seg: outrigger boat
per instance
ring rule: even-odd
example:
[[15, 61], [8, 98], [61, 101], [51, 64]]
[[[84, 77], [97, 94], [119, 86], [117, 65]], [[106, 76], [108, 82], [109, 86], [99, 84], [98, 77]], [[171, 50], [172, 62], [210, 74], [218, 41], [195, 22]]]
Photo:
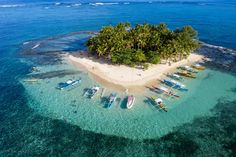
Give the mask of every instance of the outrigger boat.
[[92, 99], [97, 92], [99, 91], [100, 87], [95, 85], [96, 86], [94, 86], [86, 91], [84, 95], [87, 96], [88, 96], [88, 98]]
[[40, 72], [40, 69], [36, 67], [32, 67], [31, 71], [34, 72]]
[[191, 67], [186, 65], [186, 66], [179, 67], [180, 69], [188, 71], [188, 72], [197, 73], [197, 71], [192, 68]]
[[40, 79], [33, 78], [29, 79], [23, 81], [25, 82], [31, 83], [35, 83]]
[[74, 86], [80, 83], [81, 83], [81, 79], [76, 80], [68, 79], [70, 80], [65, 81], [67, 82], [59, 83], [57, 88], [61, 90], [65, 89], [69, 87], [73, 87], [71, 86], [76, 87]]
[[158, 92], [163, 93], [169, 96], [173, 96], [174, 97], [179, 98], [181, 97], [177, 95], [167, 88], [162, 86], [158, 87], [154, 87]]
[[185, 87], [186, 86], [174, 80], [170, 80], [164, 79], [162, 82], [167, 85], [176, 89], [185, 91], [189, 90]]
[[180, 80], [183, 79], [180, 75], [173, 73], [175, 74], [168, 74], [167, 76], [176, 80]]
[[191, 66], [193, 68], [199, 70], [205, 70], [205, 67], [204, 67], [199, 64], [195, 64]]
[[112, 104], [116, 101], [117, 95], [116, 93], [112, 93], [112, 95], [111, 93], [108, 99], [108, 101], [107, 108], [111, 108]]
[[127, 110], [128, 109], [132, 108], [133, 104], [134, 104], [135, 98], [133, 95], [129, 95], [131, 96], [128, 96], [126, 106]]
[[187, 71], [183, 71], [181, 72], [177, 72], [177, 74], [185, 77], [192, 78], [196, 78], [196, 76], [191, 73]]
[[161, 109], [165, 111], [166, 112], [167, 112], [167, 108], [166, 107], [164, 103], [163, 105], [163, 100], [161, 98], [157, 98], [151, 97], [152, 100], [155, 104], [156, 105]]

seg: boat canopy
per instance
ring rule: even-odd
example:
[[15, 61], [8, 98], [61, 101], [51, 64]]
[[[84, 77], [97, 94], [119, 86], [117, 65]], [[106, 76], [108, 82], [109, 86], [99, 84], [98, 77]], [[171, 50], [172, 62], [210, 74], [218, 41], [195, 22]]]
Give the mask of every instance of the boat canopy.
[[98, 90], [99, 90], [99, 87], [97, 86], [95, 86], [91, 89]]
[[164, 91], [168, 92], [168, 89], [165, 87], [161, 86], [160, 88], [159, 86], [159, 89]]
[[67, 82], [65, 83], [70, 84], [74, 81], [70, 79], [70, 80], [65, 81]]
[[159, 104], [163, 102], [164, 101], [160, 98], [156, 98], [158, 99], [155, 99], [155, 102]]
[[180, 78], [180, 76], [176, 74], [173, 74], [171, 75], [177, 78]]

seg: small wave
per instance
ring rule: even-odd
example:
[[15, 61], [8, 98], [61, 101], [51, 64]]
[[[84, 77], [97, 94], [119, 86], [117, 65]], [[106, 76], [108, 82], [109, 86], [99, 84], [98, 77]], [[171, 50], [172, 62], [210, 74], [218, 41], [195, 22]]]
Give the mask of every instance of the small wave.
[[75, 3], [77, 4], [72, 4], [73, 7], [81, 6], [83, 4], [79, 3]]
[[128, 2], [124, 2], [123, 4], [127, 5], [131, 3]]
[[7, 4], [3, 5], [0, 5], [0, 8], [9, 8], [22, 7], [26, 5], [22, 4], [15, 4], [9, 5], [11, 4]]
[[29, 43], [30, 42], [24, 42], [23, 45], [25, 45]]
[[202, 42], [204, 43], [202, 44], [208, 47], [213, 48], [220, 50], [222, 50], [230, 52], [236, 52], [232, 49], [223, 47], [223, 46], [214, 45]]
[[31, 48], [34, 49], [40, 46], [40, 44], [37, 44], [33, 47]]
[[97, 3], [89, 3], [89, 5], [97, 6], [110, 5], [116, 5], [120, 3], [103, 3], [99, 2]]
[[65, 7], [69, 8], [72, 6], [68, 5]]
[[57, 6], [62, 4], [60, 2], [56, 2], [55, 5]]

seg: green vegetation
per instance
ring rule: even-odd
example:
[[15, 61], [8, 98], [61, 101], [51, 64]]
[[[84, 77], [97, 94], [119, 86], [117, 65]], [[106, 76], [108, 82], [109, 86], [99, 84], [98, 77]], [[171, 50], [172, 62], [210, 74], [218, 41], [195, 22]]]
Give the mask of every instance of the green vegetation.
[[148, 24], [137, 25], [133, 28], [131, 28], [130, 23], [120, 23], [115, 26], [107, 26], [102, 28], [98, 34], [90, 38], [87, 43], [88, 48], [90, 53], [98, 55], [100, 57], [106, 57], [113, 63], [121, 64], [125, 64], [130, 66], [141, 65], [145, 65], [145, 68], [148, 68], [147, 63], [157, 64], [162, 60], [171, 60], [176, 61], [188, 56], [189, 54], [200, 46], [196, 39], [197, 37], [197, 32], [190, 26], [184, 26], [183, 28], [172, 31], [173, 30], [168, 29], [166, 25], [162, 23], [158, 25], [154, 25]]

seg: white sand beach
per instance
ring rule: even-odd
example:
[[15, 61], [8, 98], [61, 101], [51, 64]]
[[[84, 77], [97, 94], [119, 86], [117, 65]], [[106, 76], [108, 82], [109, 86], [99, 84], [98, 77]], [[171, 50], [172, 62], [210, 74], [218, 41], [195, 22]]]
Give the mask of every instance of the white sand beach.
[[138, 92], [143, 91], [144, 88], [140, 88], [153, 85], [159, 80], [164, 77], [168, 73], [176, 69], [177, 67], [188, 64], [193, 64], [191, 63], [202, 61], [203, 57], [202, 55], [193, 53], [186, 59], [182, 60], [178, 62], [172, 62], [171, 65], [167, 64], [162, 64], [152, 65], [146, 70], [135, 68], [130, 67], [123, 65], [115, 65], [109, 64], [100, 59], [96, 59], [93, 57], [89, 57], [86, 53], [82, 55], [81, 53], [79, 54], [74, 54], [67, 57], [72, 64], [80, 69], [82, 68], [87, 71], [94, 79], [105, 86], [106, 86], [124, 91], [127, 89], [132, 92]]

